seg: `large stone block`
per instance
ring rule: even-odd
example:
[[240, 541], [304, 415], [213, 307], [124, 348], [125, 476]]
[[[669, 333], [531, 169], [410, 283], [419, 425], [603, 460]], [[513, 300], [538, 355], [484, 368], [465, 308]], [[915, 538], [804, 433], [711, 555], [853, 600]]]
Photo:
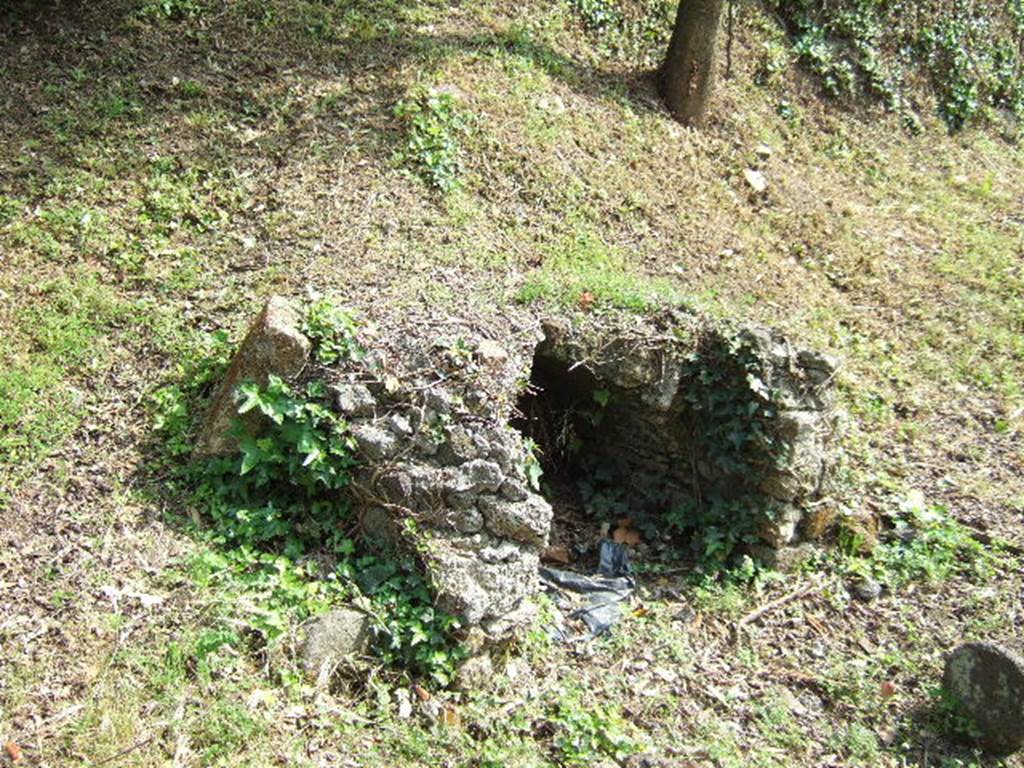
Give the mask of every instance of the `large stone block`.
[[259, 414], [253, 413], [238, 417], [236, 399], [237, 386], [251, 380], [264, 387], [271, 374], [287, 379], [299, 374], [306, 362], [311, 348], [310, 342], [300, 330], [300, 318], [294, 307], [283, 297], [271, 297], [249, 329], [213, 399], [195, 448], [195, 455], [199, 457], [230, 454], [237, 449], [237, 440], [229, 434], [234, 418], [241, 418], [244, 429], [254, 432], [259, 429], [260, 419]]
[[985, 751], [995, 755], [1007, 755], [1024, 748], [1024, 661], [1017, 655], [992, 643], [968, 643], [957, 648], [947, 659], [943, 680], [943, 687], [970, 718], [978, 743]]

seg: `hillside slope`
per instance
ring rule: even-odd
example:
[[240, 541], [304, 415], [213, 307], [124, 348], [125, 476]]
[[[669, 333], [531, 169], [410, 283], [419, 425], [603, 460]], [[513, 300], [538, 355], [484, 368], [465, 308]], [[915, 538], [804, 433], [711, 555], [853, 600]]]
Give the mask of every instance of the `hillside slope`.
[[[945, 651], [966, 637], [1018, 642], [1022, 633], [1024, 360], [1024, 153], [1011, 139], [977, 126], [950, 135], [934, 111], [922, 110], [919, 135], [879, 104], [830, 102], [796, 60], [777, 18], [752, 4], [738, 4], [732, 78], [721, 80], [705, 131], [683, 130], [661, 108], [649, 73], [666, 37], [671, 9], [660, 5], [613, 33], [588, 22], [586, 2], [323, 2], [276, 0], [108, 0], [85, 4], [14, 4], [0, 18], [0, 506], [8, 543], [0, 553], [0, 731], [39, 765], [337, 765], [608, 765], [643, 752], [665, 765], [988, 765], [949, 738], [934, 690]], [[453, 716], [408, 715], [409, 683], [395, 672], [373, 669], [355, 684], [320, 693], [300, 683], [287, 639], [268, 645], [251, 624], [279, 584], [243, 588], [220, 577], [217, 544], [203, 537], [200, 516], [173, 482], [176, 451], [158, 427], [174, 416], [174, 392], [226, 344], [270, 292], [299, 296], [332, 292], [367, 319], [384, 312], [427, 325], [457, 314], [487, 320], [511, 307], [524, 313], [638, 311], [676, 302], [712, 316], [764, 322], [841, 359], [845, 457], [836, 512], [871, 512], [888, 526], [945, 511], [951, 519], [910, 545], [884, 545], [869, 556], [848, 536], [810, 571], [785, 576], [753, 570], [701, 578], [668, 569], [615, 634], [586, 649], [549, 647], [539, 631], [524, 640], [493, 687], [479, 693], [429, 692]], [[739, 616], [820, 577], [812, 595], [768, 615], [734, 646], [728, 634]], [[871, 604], [850, 598], [849, 580], [868, 571], [891, 588]], [[763, 173], [768, 190], [757, 194], [744, 177], [748, 169]]]

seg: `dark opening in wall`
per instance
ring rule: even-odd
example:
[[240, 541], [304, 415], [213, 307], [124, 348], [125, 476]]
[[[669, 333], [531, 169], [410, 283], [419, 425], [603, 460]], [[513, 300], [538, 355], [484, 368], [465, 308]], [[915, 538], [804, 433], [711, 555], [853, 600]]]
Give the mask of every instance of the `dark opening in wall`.
[[543, 470], [541, 489], [555, 510], [551, 539], [553, 551], [568, 555], [573, 564], [586, 568], [596, 563], [598, 541], [618, 535], [651, 556], [686, 554], [686, 531], [681, 518], [696, 505], [701, 490], [692, 477], [697, 467], [690, 461], [680, 464], [685, 444], [691, 444], [686, 423], [675, 419], [671, 430], [658, 419], [651, 406], [642, 401], [642, 390], [626, 388], [600, 378], [585, 365], [562, 359], [540, 347], [534, 359], [530, 384], [518, 400], [519, 417], [512, 422], [532, 443]]
[[695, 339], [601, 339], [589, 342], [551, 332], [535, 353], [529, 387], [522, 393], [513, 425], [532, 441], [544, 473], [540, 488], [555, 509], [551, 544], [583, 568], [593, 563], [600, 538], [616, 535], [638, 545], [642, 557], [722, 562], [736, 552], [759, 547], [777, 549], [796, 542], [803, 501], [817, 496], [824, 467], [822, 403], [810, 384], [820, 376], [770, 335], [708, 333]]

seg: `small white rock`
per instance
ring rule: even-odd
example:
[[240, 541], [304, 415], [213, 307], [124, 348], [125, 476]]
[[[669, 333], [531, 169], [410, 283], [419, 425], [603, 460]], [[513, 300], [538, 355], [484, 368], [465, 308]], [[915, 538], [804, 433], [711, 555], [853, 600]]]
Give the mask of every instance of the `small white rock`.
[[744, 170], [743, 174], [745, 180], [754, 192], [759, 194], [763, 193], [767, 190], [768, 184], [767, 180], [762, 172], [749, 168]]

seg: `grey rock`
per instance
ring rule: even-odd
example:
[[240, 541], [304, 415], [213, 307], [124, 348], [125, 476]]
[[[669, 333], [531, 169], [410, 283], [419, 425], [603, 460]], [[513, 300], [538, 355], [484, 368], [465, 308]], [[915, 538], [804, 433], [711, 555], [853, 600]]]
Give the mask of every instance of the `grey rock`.
[[512, 455], [507, 446], [500, 444], [492, 444], [488, 453], [488, 458], [495, 462], [501, 468], [502, 472], [508, 473], [512, 467]]
[[969, 643], [960, 646], [951, 653], [946, 662], [942, 686], [963, 709], [971, 719], [978, 732], [977, 743], [985, 752], [1001, 756], [1013, 753], [1024, 747], [1024, 659], [993, 643]]
[[688, 606], [683, 605], [672, 617], [672, 620], [680, 622], [684, 627], [692, 624], [696, 617], [696, 614], [694, 610]]
[[857, 578], [851, 583], [850, 588], [851, 593], [859, 600], [866, 602], [871, 602], [878, 598], [883, 593], [883, 586], [873, 578], [864, 576]]
[[351, 433], [357, 444], [360, 451], [367, 458], [373, 461], [377, 461], [392, 458], [397, 452], [399, 445], [398, 439], [392, 432], [372, 424], [359, 424], [351, 427]]
[[820, 432], [822, 428], [821, 416], [818, 412], [798, 410], [781, 412], [774, 427], [778, 437], [788, 446], [786, 468], [764, 478], [758, 488], [764, 493], [780, 501], [793, 502], [802, 497], [814, 495], [818, 489], [827, 460], [824, 441]]
[[454, 397], [446, 390], [438, 388], [432, 388], [425, 393], [424, 398], [424, 403], [427, 408], [437, 414], [446, 414], [452, 411], [454, 407]]
[[534, 624], [538, 619], [540, 611], [536, 603], [528, 600], [522, 600], [509, 611], [501, 615], [487, 619], [481, 622], [481, 626], [485, 633], [492, 638], [503, 638], [508, 636], [516, 629]]
[[489, 654], [483, 653], [466, 659], [460, 667], [457, 674], [456, 684], [458, 688], [464, 691], [472, 691], [490, 688], [494, 681], [495, 671]]
[[768, 566], [776, 570], [788, 573], [795, 572], [808, 563], [818, 552], [818, 548], [813, 543], [805, 542], [806, 543], [785, 545], [779, 547], [763, 546], [756, 546], [751, 548], [751, 553]]
[[781, 548], [793, 543], [796, 539], [798, 527], [803, 517], [803, 509], [792, 505], [785, 505], [775, 514], [774, 518], [766, 523], [760, 532], [760, 539], [774, 548]]
[[812, 350], [802, 349], [797, 354], [797, 359], [800, 366], [808, 372], [812, 371], [821, 374], [821, 380], [813, 382], [819, 385], [836, 373], [840, 366], [838, 359], [833, 356]]
[[544, 499], [537, 494], [530, 494], [524, 501], [512, 502], [495, 497], [481, 497], [478, 503], [490, 531], [496, 535], [542, 548], [546, 546], [553, 516], [552, 506]]
[[364, 537], [379, 548], [388, 551], [396, 548], [401, 543], [401, 530], [392, 513], [382, 507], [372, 506], [365, 508], [359, 518], [360, 529]]
[[416, 452], [425, 457], [432, 457], [437, 455], [440, 446], [436, 439], [430, 432], [420, 430], [413, 438], [413, 445]]
[[335, 384], [331, 389], [335, 399], [336, 406], [341, 413], [350, 418], [360, 418], [373, 416], [377, 403], [369, 388], [364, 385], [356, 383]]
[[406, 462], [389, 469], [378, 475], [374, 487], [377, 493], [387, 502], [406, 508], [432, 506], [436, 500], [435, 496], [441, 473], [425, 464]]
[[477, 345], [475, 352], [476, 357], [481, 363], [491, 366], [499, 366], [505, 363], [508, 358], [508, 352], [501, 345], [494, 341], [487, 339], [483, 339]]
[[429, 575], [437, 591], [439, 603], [444, 609], [459, 615], [469, 624], [486, 624], [509, 614], [538, 589], [538, 577], [539, 557], [532, 551], [520, 549], [510, 542], [496, 546], [483, 537], [450, 538], [436, 534], [431, 541], [425, 560]]
[[463, 533], [478, 533], [484, 529], [485, 521], [483, 514], [474, 506], [470, 506], [464, 509], [452, 510], [449, 512], [448, 519], [450, 525], [457, 530]]
[[472, 440], [478, 456], [487, 456], [491, 449], [490, 444], [486, 437], [479, 432], [473, 432], [472, 436]]
[[451, 476], [445, 488], [446, 492], [458, 494], [469, 492], [473, 493], [492, 492], [497, 491], [504, 479], [500, 468], [496, 463], [486, 460], [478, 459], [464, 463]]
[[439, 458], [446, 464], [459, 464], [477, 459], [480, 454], [469, 430], [460, 425], [453, 425], [446, 432], [446, 438], [439, 451]]
[[360, 611], [349, 608], [337, 608], [311, 622], [306, 629], [306, 636], [302, 651], [302, 659], [305, 672], [311, 679], [324, 682], [338, 664], [345, 659], [361, 655], [368, 650], [372, 637], [372, 619]]
[[498, 564], [516, 561], [521, 551], [513, 542], [505, 541], [495, 546], [489, 546], [484, 548], [479, 551], [479, 559], [483, 562], [489, 564]]
[[[214, 396], [194, 451], [197, 457], [231, 454], [238, 449], [237, 439], [228, 434], [235, 419], [239, 417], [237, 412], [236, 389], [241, 384], [251, 380], [264, 387], [272, 374], [287, 379], [296, 375], [303, 369], [312, 345], [299, 329], [300, 317], [294, 307], [283, 297], [275, 296], [270, 298], [251, 326]], [[251, 434], [259, 434], [263, 418], [254, 409], [240, 418], [244, 427]]]
[[388, 425], [391, 431], [401, 436], [407, 436], [412, 434], [413, 429], [409, 419], [403, 415], [399, 414], [392, 414], [388, 419]]
[[495, 463], [478, 459], [463, 466], [463, 471], [468, 474], [473, 483], [473, 487], [478, 490], [489, 490], [494, 493], [501, 485], [505, 478], [500, 467]]
[[664, 366], [658, 379], [653, 386], [645, 389], [642, 395], [644, 402], [654, 409], [660, 412], [667, 412], [671, 407], [678, 393], [681, 380], [681, 367], [679, 361], [667, 361]]
[[522, 501], [528, 498], [530, 493], [529, 489], [525, 483], [515, 479], [507, 479], [500, 487], [500, 493], [502, 497], [511, 501]]

